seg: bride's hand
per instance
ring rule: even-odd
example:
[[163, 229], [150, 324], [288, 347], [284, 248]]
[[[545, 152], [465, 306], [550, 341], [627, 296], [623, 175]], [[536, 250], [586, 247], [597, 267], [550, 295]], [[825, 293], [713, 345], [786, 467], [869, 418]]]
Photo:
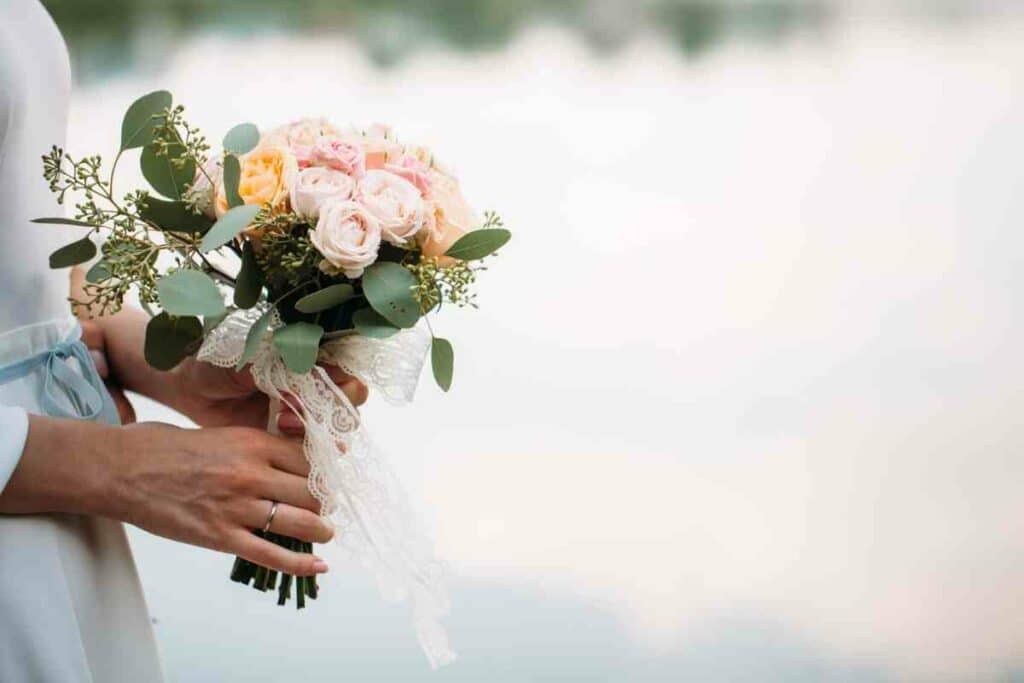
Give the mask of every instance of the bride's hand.
[[263, 430], [244, 428], [183, 429], [153, 422], [119, 427], [81, 421], [31, 416], [28, 438], [20, 462], [0, 498], [0, 514], [63, 512], [119, 519], [170, 539], [241, 556], [255, 563], [300, 577], [327, 571], [326, 564], [314, 555], [292, 552], [250, 533], [265, 526], [273, 500], [279, 503], [270, 531], [310, 542], [329, 542], [334, 532], [318, 514], [319, 505], [306, 487], [309, 468], [298, 441], [270, 435]]
[[[215, 366], [189, 357], [174, 371], [178, 378], [179, 394], [184, 404], [183, 409], [190, 418], [201, 426], [241, 425], [267, 428], [269, 402], [268, 397], [257, 389], [252, 375], [247, 369], [240, 371]], [[324, 367], [331, 379], [355, 406], [361, 406], [368, 399], [368, 389], [361, 381], [335, 367]], [[278, 427], [282, 433], [292, 436], [301, 434], [304, 428], [298, 417], [285, 405], [278, 419]]]
[[273, 500], [279, 503], [270, 531], [310, 542], [325, 543], [333, 537], [333, 530], [319, 515], [320, 505], [307, 489], [308, 464], [298, 441], [268, 435], [264, 430], [244, 428], [183, 429], [156, 423], [129, 426], [121, 431], [122, 462], [113, 471], [114, 508], [119, 518], [163, 537], [234, 554], [260, 565], [299, 576], [325, 572], [328, 566], [319, 558], [287, 550], [252, 534], [250, 530], [264, 528]]

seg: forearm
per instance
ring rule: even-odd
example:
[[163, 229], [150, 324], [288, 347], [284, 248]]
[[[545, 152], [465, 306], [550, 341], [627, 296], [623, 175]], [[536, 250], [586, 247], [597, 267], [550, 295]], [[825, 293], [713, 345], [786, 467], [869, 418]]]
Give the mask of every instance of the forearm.
[[188, 415], [192, 414], [192, 406], [188, 404], [189, 393], [181, 390], [181, 373], [177, 371], [166, 372], [154, 369], [144, 358], [145, 329], [149, 319], [146, 313], [136, 308], [126, 307], [116, 315], [100, 317], [95, 320], [103, 330], [105, 337], [107, 359], [113, 381], [124, 389], [141, 394]]
[[68, 513], [109, 516], [116, 498], [111, 473], [116, 470], [116, 462], [122, 450], [121, 429], [113, 426], [78, 420], [62, 419], [30, 415], [27, 439], [20, 459], [7, 485], [0, 493], [0, 514]]

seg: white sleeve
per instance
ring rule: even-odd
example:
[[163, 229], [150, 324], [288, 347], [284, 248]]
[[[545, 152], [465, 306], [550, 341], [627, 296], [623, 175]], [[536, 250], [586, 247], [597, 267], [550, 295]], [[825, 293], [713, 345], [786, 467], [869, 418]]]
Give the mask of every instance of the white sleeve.
[[0, 405], [0, 492], [1, 494], [21, 458], [28, 432], [28, 419], [26, 411], [22, 408], [5, 406]]

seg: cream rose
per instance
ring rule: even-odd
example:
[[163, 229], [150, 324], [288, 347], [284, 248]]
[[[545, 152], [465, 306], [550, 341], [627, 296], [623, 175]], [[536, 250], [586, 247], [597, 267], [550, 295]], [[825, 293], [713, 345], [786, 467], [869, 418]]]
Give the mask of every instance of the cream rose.
[[310, 241], [325, 258], [320, 267], [327, 272], [341, 272], [350, 279], [361, 276], [365, 268], [376, 260], [381, 239], [381, 230], [377, 219], [360, 204], [354, 201], [333, 199], [321, 206], [319, 219], [315, 228], [310, 234]]
[[379, 222], [384, 240], [401, 247], [417, 234], [424, 224], [425, 214], [424, 202], [417, 187], [398, 175], [383, 170], [369, 170], [359, 183], [357, 190], [357, 199]]
[[356, 183], [350, 176], [340, 171], [321, 167], [310, 167], [298, 171], [290, 182], [290, 195], [291, 207], [294, 212], [306, 218], [315, 219], [319, 216], [321, 206], [330, 199], [346, 200], [351, 198], [356, 188]]
[[275, 128], [267, 133], [264, 140], [271, 143], [286, 146], [295, 154], [300, 150], [311, 147], [320, 136], [335, 136], [340, 134], [340, 130], [325, 118], [306, 118]]
[[[275, 144], [262, 144], [240, 159], [240, 175], [238, 191], [243, 203], [269, 206], [272, 211], [284, 210], [288, 195], [288, 179], [293, 177], [298, 170], [295, 158], [286, 148]], [[222, 179], [218, 184], [215, 201], [215, 210], [217, 217], [222, 216], [229, 208]]]
[[222, 182], [223, 171], [219, 154], [209, 158], [202, 169], [197, 168], [193, 182], [186, 192], [185, 199], [209, 217], [215, 218], [215, 203], [216, 189]]
[[452, 265], [456, 260], [443, 255], [460, 237], [480, 226], [480, 221], [463, 197], [457, 181], [432, 169], [430, 173], [431, 193], [424, 227], [417, 235], [417, 240], [424, 256], [437, 258], [440, 266], [445, 267]]

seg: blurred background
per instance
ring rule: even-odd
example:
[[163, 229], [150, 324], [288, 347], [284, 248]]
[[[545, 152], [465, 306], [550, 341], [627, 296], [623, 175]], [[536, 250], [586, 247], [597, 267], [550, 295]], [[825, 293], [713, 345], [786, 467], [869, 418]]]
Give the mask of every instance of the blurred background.
[[[113, 151], [123, 109], [140, 93], [166, 87], [213, 140], [241, 120], [268, 126], [305, 115], [326, 115], [339, 122], [391, 122], [403, 139], [426, 143], [459, 172], [471, 202], [501, 212], [515, 237], [480, 283], [482, 311], [442, 316], [437, 323], [456, 348], [455, 387], [445, 396], [425, 376], [416, 406], [400, 410], [371, 399], [366, 418], [426, 519], [452, 572], [450, 632], [461, 661], [432, 674], [418, 650], [403, 607], [381, 603], [368, 581], [336, 555], [319, 600], [301, 614], [227, 581], [231, 558], [170, 543], [133, 529], [132, 539], [170, 681], [751, 681], [1024, 680], [1024, 543], [1022, 377], [1024, 266], [1024, 7], [1014, 0], [696, 2], [684, 0], [366, 0], [45, 0], [69, 43], [76, 83], [68, 147], [74, 154]], [[156, 405], [141, 403], [140, 417], [185, 423]]]

